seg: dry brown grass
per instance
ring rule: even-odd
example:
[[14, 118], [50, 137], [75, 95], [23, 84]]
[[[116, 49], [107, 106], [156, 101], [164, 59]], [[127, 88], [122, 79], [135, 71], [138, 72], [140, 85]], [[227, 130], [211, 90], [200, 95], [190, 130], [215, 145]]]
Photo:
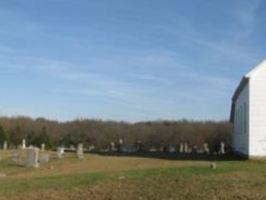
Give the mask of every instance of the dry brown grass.
[[[59, 160], [55, 160], [48, 164], [38, 169], [31, 169], [10, 165], [4, 161], [0, 164], [0, 173], [7, 173], [7, 177], [0, 179], [0, 200], [39, 199], [66, 200], [86, 199], [105, 200], [113, 199], [114, 200], [125, 199], [129, 200], [142, 199], [192, 199], [266, 199], [266, 161], [229, 161], [217, 162], [217, 170], [209, 169], [209, 161], [189, 161], [167, 160], [148, 158], [126, 157], [87, 155], [85, 160], [80, 161], [72, 154], [67, 154], [66, 158]], [[53, 169], [49, 168], [53, 164]]]
[[[117, 156], [103, 156], [91, 154], [87, 154], [84, 160], [78, 160], [74, 153], [67, 153], [63, 159], [58, 159], [54, 161], [49, 164], [44, 165], [40, 168], [31, 170], [23, 169], [17, 170], [12, 170], [8, 168], [1, 171], [7, 173], [11, 177], [16, 177], [21, 178], [25, 177], [27, 178], [31, 177], [46, 176], [57, 174], [70, 174], [94, 172], [114, 172], [130, 170], [137, 170], [155, 168], [179, 167], [192, 166], [209, 166], [210, 162], [204, 161], [181, 161], [150, 158], [129, 157], [125, 156], [121, 157]], [[11, 151], [6, 152], [4, 157], [5, 159], [10, 158]], [[51, 154], [55, 154], [54, 152], [50, 152]]]

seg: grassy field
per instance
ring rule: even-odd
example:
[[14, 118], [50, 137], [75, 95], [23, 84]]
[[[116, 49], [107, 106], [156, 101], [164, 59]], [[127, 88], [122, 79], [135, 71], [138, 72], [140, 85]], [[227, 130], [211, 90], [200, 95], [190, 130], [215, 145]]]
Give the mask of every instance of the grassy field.
[[266, 161], [217, 161], [217, 169], [210, 169], [210, 161], [170, 160], [164, 159], [132, 157], [104, 156], [87, 154], [83, 161], [76, 159], [75, 154], [68, 154], [62, 159], [53, 160], [37, 169], [31, 169], [16, 165], [8, 160], [10, 152], [2, 153], [3, 160], [0, 163], [0, 176], [5, 173], [6, 177], [0, 177], [0, 200], [27, 199], [56, 199], [60, 200], [77, 199], [93, 199], [97, 200], [104, 199], [198, 199], [266, 199]]

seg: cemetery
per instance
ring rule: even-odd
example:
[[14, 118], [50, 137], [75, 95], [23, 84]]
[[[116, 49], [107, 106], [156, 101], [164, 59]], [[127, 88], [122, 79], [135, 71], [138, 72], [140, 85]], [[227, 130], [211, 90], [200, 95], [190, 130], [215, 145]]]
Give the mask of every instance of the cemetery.
[[10, 153], [9, 157], [12, 164], [24, 167], [31, 168], [39, 168], [41, 163], [49, 163], [50, 160], [63, 159], [67, 152], [75, 153], [78, 160], [83, 160], [85, 156], [84, 155], [86, 152], [107, 155], [119, 155], [126, 156], [124, 155], [141, 156], [146, 155], [152, 157], [156, 157], [156, 155], [164, 156], [167, 158], [172, 155], [173, 158], [177, 158], [185, 155], [188, 159], [192, 159], [202, 155], [204, 159], [211, 159], [215, 158], [219, 160], [219, 159], [223, 159], [230, 155], [230, 151], [226, 152], [225, 146], [224, 142], [220, 142], [219, 148], [217, 152], [210, 152], [209, 145], [205, 142], [200, 148], [196, 145], [190, 145], [190, 146], [186, 143], [180, 143], [179, 147], [170, 146], [167, 148], [163, 146], [157, 149], [153, 148], [146, 150], [133, 145], [124, 145], [122, 138], [116, 143], [111, 141], [109, 148], [103, 151], [97, 152], [84, 148], [83, 143], [78, 143], [76, 148], [72, 145], [67, 148], [62, 145], [58, 147], [53, 151], [52, 149], [46, 150], [44, 142], [41, 144], [41, 148], [31, 145], [27, 146], [24, 138], [21, 144], [16, 148], [8, 149], [8, 142], [4, 140], [4, 143], [0, 152], [5, 154], [6, 157], [8, 152]]
[[[256, 73], [261, 70], [266, 75], [264, 62], [243, 78], [233, 97], [231, 116], [231, 123], [223, 121], [218, 122], [210, 121], [160, 121], [135, 123], [115, 122], [91, 120], [80, 120], [61, 123], [44, 119], [34, 119], [22, 117], [10, 118], [0, 117], [0, 200], [33, 199], [54, 199], [58, 200], [81, 199], [126, 199], [133, 200], [137, 197], [143, 199], [262, 199], [266, 199], [265, 180], [266, 168], [265, 155], [264, 134], [260, 133], [261, 140], [257, 141], [256, 131], [253, 130], [252, 122], [257, 116], [248, 116], [256, 99], [248, 98], [246, 92], [248, 85], [258, 80], [259, 83], [265, 81]], [[249, 160], [253, 156], [259, 156], [259, 160]], [[262, 132], [265, 123], [260, 119]]]
[[[243, 78], [233, 97], [231, 116], [232, 125], [227, 122], [166, 121], [150, 122], [131, 124], [123, 122], [108, 122], [84, 120], [62, 123], [43, 119], [17, 118], [0, 118], [0, 200], [33, 199], [97, 199], [126, 199], [133, 200], [137, 197], [143, 199], [261, 199], [266, 199], [265, 181], [266, 165], [264, 158], [265, 154], [264, 136], [261, 132], [259, 143], [253, 143], [257, 137], [251, 122], [256, 116], [248, 116], [248, 108], [242, 106], [252, 106], [255, 100], [244, 95], [245, 87], [253, 81], [265, 81], [256, 73], [260, 70], [266, 74], [265, 69], [266, 64], [264, 62]], [[253, 156], [258, 156], [256, 160], [248, 159]], [[243, 101], [251, 100], [249, 103]], [[261, 126], [262, 130], [265, 122]], [[81, 134], [72, 134], [76, 132]]]
[[[218, 122], [210, 121], [161, 121], [133, 123], [101, 121], [93, 120], [80, 120], [61, 123], [44, 119], [34, 119], [22, 117], [10, 118], [0, 117], [0, 200], [33, 199], [54, 199], [58, 200], [79, 199], [133, 199], [186, 199], [266, 199], [265, 184], [266, 163], [263, 159], [265, 155], [264, 134], [260, 134], [261, 140], [255, 140], [257, 136], [252, 123], [257, 116], [247, 116], [252, 110], [256, 99], [247, 97], [249, 93], [245, 88], [252, 89], [249, 84], [256, 82], [263, 84], [264, 79], [259, 76], [265, 74], [265, 61], [243, 78], [233, 97], [231, 116], [231, 123], [223, 121]], [[260, 160], [248, 160], [253, 156], [259, 156]], [[265, 124], [263, 119], [258, 120], [262, 123], [261, 132]]]
[[228, 200], [266, 200], [266, 59], [265, 36], [266, 0], [234, 0], [230, 1], [178, 0], [167, 1], [163, 0], [117, 0], [0, 0], [0, 70], [0, 200]]
[[[163, 148], [155, 148], [149, 152], [144, 152], [140, 149], [140, 154], [136, 153], [138, 147], [124, 146], [120, 139], [116, 142], [111, 142], [108, 154], [97, 154], [94, 152], [89, 152], [81, 142], [76, 146], [67, 147], [61, 146], [55, 149], [45, 149], [46, 144], [41, 144], [41, 149], [30, 144], [29, 146], [24, 138], [18, 148], [9, 148], [8, 142], [5, 141], [0, 152], [1, 159], [0, 164], [0, 199], [102, 199], [135, 199], [136, 195], [141, 196], [145, 199], [163, 199], [168, 197], [182, 199], [207, 198], [211, 199], [217, 195], [222, 198], [245, 197], [253, 198], [262, 197], [266, 197], [266, 192], [260, 192], [260, 196], [257, 195], [256, 191], [261, 191], [263, 187], [266, 162], [262, 161], [258, 161], [240, 160], [236, 157], [232, 157], [227, 151], [226, 145], [222, 141], [217, 152], [210, 152], [208, 143], [201, 144], [203, 146], [190, 145], [187, 143], [182, 143], [178, 146], [171, 146], [167, 149]], [[155, 188], [161, 187], [162, 183], [167, 189], [167, 193], [161, 191]], [[248, 184], [249, 192], [244, 189]], [[226, 187], [229, 183], [231, 185], [230, 189]], [[156, 157], [156, 155], [164, 155], [161, 157]]]

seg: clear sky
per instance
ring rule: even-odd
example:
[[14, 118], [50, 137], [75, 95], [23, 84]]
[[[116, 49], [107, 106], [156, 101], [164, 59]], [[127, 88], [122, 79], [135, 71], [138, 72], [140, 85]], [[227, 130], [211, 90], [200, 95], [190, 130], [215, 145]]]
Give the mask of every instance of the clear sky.
[[0, 0], [0, 114], [9, 116], [20, 115], [35, 117], [46, 117], [50, 119], [70, 120], [76, 117], [133, 121], [167, 119], [221, 120], [228, 119], [232, 94], [242, 75], [264, 59], [266, 55], [266, 1], [260, 0], [154, 0]]

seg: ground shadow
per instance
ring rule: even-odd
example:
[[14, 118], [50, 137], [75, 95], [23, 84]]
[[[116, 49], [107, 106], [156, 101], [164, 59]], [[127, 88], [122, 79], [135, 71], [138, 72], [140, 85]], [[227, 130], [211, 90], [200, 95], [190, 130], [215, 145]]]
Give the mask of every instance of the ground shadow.
[[124, 157], [122, 156], [133, 157], [152, 158], [164, 159], [169, 160], [179, 160], [202, 161], [234, 161], [247, 160], [247, 158], [240, 156], [230, 154], [220, 155], [214, 155], [194, 154], [183, 154], [177, 153], [157, 152], [150, 152], [130, 153], [125, 153], [111, 152], [105, 153], [97, 152], [92, 153], [95, 154], [105, 156], [119, 156]]

